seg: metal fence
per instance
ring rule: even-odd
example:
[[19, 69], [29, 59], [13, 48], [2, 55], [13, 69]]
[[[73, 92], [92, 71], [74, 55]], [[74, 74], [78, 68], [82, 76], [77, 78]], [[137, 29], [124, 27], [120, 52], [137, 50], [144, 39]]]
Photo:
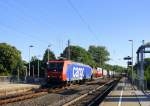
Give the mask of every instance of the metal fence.
[[139, 84], [140, 82], [140, 80], [138, 79], [134, 79], [134, 85], [136, 85], [138, 89], [144, 88], [141, 90], [148, 90], [149, 89], [148, 85], [147, 80], [144, 80], [143, 83], [144, 83], [142, 88]]
[[17, 77], [18, 76], [0, 76], [0, 82], [1, 84], [8, 83], [19, 83], [24, 81], [20, 78], [19, 77], [19, 81]]
[[0, 83], [10, 83], [11, 76], [10, 78], [10, 76], [0, 76]]

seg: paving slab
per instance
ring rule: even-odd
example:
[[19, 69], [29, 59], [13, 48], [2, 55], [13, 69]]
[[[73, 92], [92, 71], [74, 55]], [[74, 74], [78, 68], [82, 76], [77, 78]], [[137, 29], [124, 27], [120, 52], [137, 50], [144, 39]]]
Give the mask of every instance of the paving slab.
[[100, 105], [101, 106], [150, 106], [150, 97], [144, 94], [142, 91], [134, 89], [133, 87], [127, 78], [124, 77], [124, 79], [123, 77], [113, 91], [111, 91], [105, 99]]

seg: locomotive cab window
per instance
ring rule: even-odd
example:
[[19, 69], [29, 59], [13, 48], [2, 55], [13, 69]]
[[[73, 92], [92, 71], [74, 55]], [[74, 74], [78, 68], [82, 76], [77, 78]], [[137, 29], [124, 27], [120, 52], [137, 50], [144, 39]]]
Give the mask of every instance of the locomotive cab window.
[[61, 72], [63, 69], [64, 62], [51, 62], [53, 63], [49, 63], [49, 70], [52, 71]]

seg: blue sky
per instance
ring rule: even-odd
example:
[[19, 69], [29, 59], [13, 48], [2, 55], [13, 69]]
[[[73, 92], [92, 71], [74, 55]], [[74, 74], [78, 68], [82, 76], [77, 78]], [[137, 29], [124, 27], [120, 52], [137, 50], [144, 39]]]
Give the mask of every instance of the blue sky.
[[[126, 62], [122, 60], [122, 58], [131, 54], [131, 43], [127, 41], [132, 38], [134, 41], [134, 57], [136, 57], [135, 53], [142, 40], [149, 41], [150, 29], [150, 5], [149, 7], [150, 1], [148, 0], [70, 0], [75, 7], [78, 11], [81, 17], [78, 14], [71, 6], [67, 0], [0, 0], [0, 42], [6, 42], [17, 47], [22, 53], [22, 58], [28, 61], [29, 50], [28, 46], [32, 44], [36, 47], [31, 49], [32, 55], [42, 55], [49, 44], [52, 44], [51, 48], [58, 57], [63, 50], [67, 44], [67, 40], [70, 39], [72, 45], [79, 45], [87, 49], [89, 45], [101, 45], [106, 46], [110, 54], [111, 59], [109, 63], [113, 64], [126, 65]], [[88, 25], [89, 25], [92, 31], [88, 30]], [[82, 17], [84, 21], [80, 18]]]

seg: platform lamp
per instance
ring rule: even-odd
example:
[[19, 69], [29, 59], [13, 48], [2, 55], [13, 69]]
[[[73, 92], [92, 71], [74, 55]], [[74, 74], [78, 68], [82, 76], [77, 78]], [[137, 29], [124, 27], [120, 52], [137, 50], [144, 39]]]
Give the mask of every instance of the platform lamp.
[[34, 47], [35, 46], [31, 45], [29, 46], [29, 77], [30, 75], [30, 68], [31, 70], [30, 61], [30, 52], [31, 50], [30, 49]]
[[129, 42], [131, 42], [132, 54], [132, 73], [131, 71], [132, 75], [130, 76], [132, 76], [131, 80], [132, 78], [132, 85], [133, 83], [133, 40], [129, 40]]

